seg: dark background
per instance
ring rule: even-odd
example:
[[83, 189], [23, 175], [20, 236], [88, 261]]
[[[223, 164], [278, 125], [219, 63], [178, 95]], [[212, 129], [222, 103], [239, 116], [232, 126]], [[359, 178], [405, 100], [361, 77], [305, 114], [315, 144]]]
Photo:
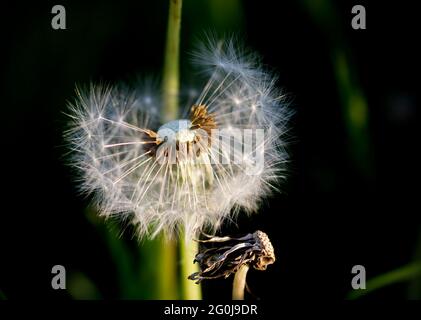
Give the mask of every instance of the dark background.
[[[267, 200], [260, 213], [249, 219], [241, 218], [236, 226], [227, 226], [223, 233], [245, 233], [261, 229], [268, 233], [277, 251], [277, 262], [265, 272], [250, 271], [249, 284], [254, 294], [264, 299], [316, 299], [342, 301], [350, 289], [352, 265], [364, 264], [369, 278], [408, 264], [421, 252], [421, 220], [418, 207], [419, 172], [417, 107], [419, 103], [419, 52], [416, 48], [419, 36], [416, 8], [406, 0], [392, 3], [368, 1], [330, 1], [335, 15], [318, 20], [307, 1], [242, 1], [242, 10], [230, 18], [201, 4], [186, 0], [184, 4], [181, 53], [183, 74], [189, 73], [188, 54], [196, 39], [209, 30], [239, 33], [246, 44], [262, 55], [264, 63], [274, 68], [280, 76], [279, 83], [289, 94], [295, 114], [292, 120], [291, 159], [288, 182], [281, 186], [283, 193]], [[52, 265], [63, 264], [69, 272], [81, 271], [97, 286], [102, 298], [119, 298], [116, 270], [102, 235], [85, 215], [89, 200], [77, 194], [71, 171], [65, 164], [65, 149], [62, 135], [66, 120], [66, 103], [74, 97], [74, 85], [102, 80], [116, 82], [151, 73], [159, 77], [162, 64], [168, 1], [100, 1], [20, 2], [2, 10], [1, 106], [2, 150], [1, 161], [2, 205], [0, 217], [0, 289], [8, 299], [33, 298], [71, 299], [68, 291], [53, 291], [50, 286]], [[347, 54], [350, 68], [368, 106], [368, 128], [355, 144], [347, 128], [332, 57], [334, 47], [343, 48]], [[367, 295], [364, 299], [404, 299], [415, 296], [408, 282], [387, 287]], [[230, 298], [230, 285], [228, 281], [204, 282], [204, 298]], [[64, 4], [67, 14], [67, 30], [52, 30], [51, 25], [51, 7], [56, 4]], [[351, 7], [356, 4], [364, 4], [367, 11], [367, 30], [351, 29]]]

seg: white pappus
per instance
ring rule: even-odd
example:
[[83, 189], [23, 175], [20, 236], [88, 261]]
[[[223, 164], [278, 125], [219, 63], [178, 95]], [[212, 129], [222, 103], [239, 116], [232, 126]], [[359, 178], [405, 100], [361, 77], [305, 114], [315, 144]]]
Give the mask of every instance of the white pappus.
[[161, 101], [159, 93], [141, 91], [145, 88], [130, 89], [121, 87], [92, 86], [87, 90], [77, 90], [77, 97], [70, 107], [71, 126], [65, 134], [72, 151], [71, 164], [79, 169], [81, 190], [93, 194], [101, 215], [107, 217], [118, 217], [136, 225], [140, 237], [147, 236], [152, 237], [162, 230], [172, 235], [184, 229], [187, 238], [195, 237], [200, 230], [215, 231], [224, 219], [233, 219], [238, 212], [251, 213], [257, 211], [260, 200], [275, 189], [279, 179], [283, 178], [287, 156], [285, 149], [285, 137], [290, 111], [283, 95], [275, 86], [276, 77], [263, 68], [258, 57], [237, 45], [233, 39], [223, 42], [207, 41], [194, 54], [194, 62], [205, 74], [208, 79], [201, 92], [187, 107], [182, 117], [164, 124], [160, 122]]

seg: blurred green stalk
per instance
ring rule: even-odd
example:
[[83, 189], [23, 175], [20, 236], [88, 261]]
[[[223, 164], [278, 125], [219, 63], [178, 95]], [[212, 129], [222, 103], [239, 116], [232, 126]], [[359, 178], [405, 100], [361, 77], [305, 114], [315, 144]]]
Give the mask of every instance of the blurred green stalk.
[[368, 105], [360, 87], [356, 84], [355, 77], [351, 69], [351, 66], [344, 50], [337, 47], [333, 52], [333, 62], [335, 74], [338, 85], [338, 89], [342, 103], [343, 115], [350, 142], [350, 146], [351, 154], [355, 163], [359, 170], [367, 176], [371, 174], [370, 159], [369, 131], [368, 122]]
[[157, 294], [157, 298], [161, 300], [174, 300], [178, 298], [177, 273], [177, 266], [176, 262], [177, 258], [177, 249], [175, 241], [166, 238], [164, 234], [161, 234], [156, 240], [152, 240], [157, 242], [157, 248], [155, 253], [154, 258], [156, 262], [156, 270], [157, 276], [155, 277]]
[[137, 294], [138, 290], [137, 286], [138, 284], [135, 280], [135, 272], [133, 260], [132, 255], [130, 251], [127, 247], [123, 239], [118, 236], [118, 231], [119, 226], [113, 223], [113, 221], [109, 221], [107, 224], [108, 226], [108, 230], [104, 230], [104, 237], [105, 237], [112, 257], [116, 264], [117, 273], [118, 277], [120, 293], [120, 297], [123, 299], [134, 299], [138, 298]]
[[[182, 0], [170, 0], [166, 43], [164, 60], [163, 83], [164, 107], [162, 117], [164, 122], [166, 122], [177, 119], [178, 115], [179, 74], [179, 58]], [[196, 271], [195, 266], [193, 263], [194, 257], [197, 250], [197, 244], [193, 241], [185, 242], [184, 235], [180, 235], [180, 242], [181, 266], [181, 290], [182, 298], [187, 300], [196, 299], [201, 299], [201, 295], [200, 286], [195, 284], [186, 278], [188, 275]], [[170, 266], [171, 270], [175, 270], [176, 248], [174, 242], [162, 242], [161, 253], [161, 259], [163, 259], [160, 264], [163, 274]], [[174, 278], [168, 277], [167, 281], [173, 286]], [[170, 290], [171, 288], [162, 287], [163, 290]], [[164, 286], [167, 283], [163, 282]]]
[[180, 38], [181, 18], [182, 0], [169, 0], [169, 10], [167, 34], [164, 60], [163, 81], [163, 98], [164, 108], [162, 116], [164, 123], [178, 118], [178, 104], [179, 82], [179, 54]]
[[347, 295], [347, 299], [354, 300], [359, 298], [373, 291], [377, 290], [386, 286], [405, 281], [415, 278], [421, 274], [421, 262], [409, 264], [397, 269], [380, 275], [366, 282], [366, 290], [353, 290]]
[[184, 300], [199, 300], [202, 298], [201, 293], [201, 284], [196, 284], [192, 281], [188, 279], [188, 276], [198, 271], [198, 265], [194, 264], [193, 262], [196, 254], [199, 250], [199, 244], [191, 239], [187, 239], [181, 234], [180, 241], [181, 269], [181, 282], [182, 296]]
[[[179, 70], [179, 54], [180, 38], [181, 16], [182, 0], [169, 0], [169, 9], [166, 42], [164, 57], [164, 63], [162, 87], [163, 91], [163, 111], [161, 115], [163, 123], [176, 119], [178, 115]], [[165, 235], [160, 235], [156, 241], [158, 242], [156, 257], [158, 277], [157, 282], [157, 290], [159, 299], [176, 299], [178, 291], [177, 280], [177, 265], [176, 263], [177, 253], [175, 241], [165, 238]]]
[[303, 7], [326, 35], [331, 45], [331, 52], [332, 64], [334, 71], [339, 94], [342, 106], [342, 111], [349, 142], [349, 151], [355, 165], [364, 177], [368, 177], [373, 174], [373, 170], [372, 161], [370, 155], [369, 120], [368, 104], [361, 88], [359, 84], [356, 70], [352, 65], [348, 48], [343, 30], [337, 26], [341, 25], [340, 17], [332, 0], [301, 0]]

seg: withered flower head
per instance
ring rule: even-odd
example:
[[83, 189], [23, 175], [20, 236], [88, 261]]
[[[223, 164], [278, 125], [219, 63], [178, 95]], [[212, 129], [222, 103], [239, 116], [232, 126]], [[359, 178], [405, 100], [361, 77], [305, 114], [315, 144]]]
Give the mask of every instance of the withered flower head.
[[194, 280], [198, 283], [205, 279], [226, 278], [232, 274], [237, 272], [241, 266], [245, 264], [258, 270], [266, 270], [267, 266], [275, 262], [275, 256], [273, 247], [266, 233], [261, 231], [257, 231], [252, 234], [248, 234], [240, 238], [224, 237], [216, 237], [206, 236], [207, 240], [197, 240], [202, 243], [210, 243], [215, 245], [197, 254], [194, 261], [199, 263], [201, 271], [188, 276], [190, 280]]

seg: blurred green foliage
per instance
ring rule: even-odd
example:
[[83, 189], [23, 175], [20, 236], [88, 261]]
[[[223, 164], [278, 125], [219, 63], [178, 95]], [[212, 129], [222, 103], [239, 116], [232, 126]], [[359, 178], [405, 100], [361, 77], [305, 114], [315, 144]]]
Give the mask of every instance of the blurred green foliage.
[[[369, 110], [367, 101], [359, 81], [358, 71], [352, 63], [352, 53], [348, 46], [342, 30], [337, 28], [339, 16], [336, 11], [334, 2], [330, 0], [301, 0], [302, 9], [324, 33], [330, 45], [330, 51], [332, 67], [341, 103], [341, 112], [344, 126], [348, 134], [349, 148], [349, 154], [362, 176], [368, 177], [373, 174], [373, 167], [370, 155], [371, 143], [369, 133]], [[165, 257], [159, 257], [157, 253], [162, 243], [162, 239], [155, 241], [144, 241], [139, 245], [137, 239], [131, 239], [136, 243], [130, 245], [126, 239], [120, 236], [120, 226], [112, 221], [105, 222], [94, 217], [95, 213], [91, 211], [88, 215], [90, 221], [100, 233], [116, 265], [116, 270], [120, 295], [121, 299], [144, 299], [175, 298], [180, 297], [180, 292], [159, 292], [155, 284], [170, 264], [165, 261]], [[233, 32], [241, 33], [244, 28], [245, 22], [241, 0], [206, 0], [202, 1], [184, 0], [181, 44], [188, 47], [193, 36], [197, 36], [205, 30], [221, 34]], [[409, 292], [409, 298], [421, 298], [421, 264], [416, 261], [405, 266], [370, 279], [367, 283], [367, 290], [351, 291], [346, 298], [357, 299], [371, 292], [398, 282], [413, 280]], [[74, 273], [70, 278], [69, 290], [74, 299], [101, 299], [101, 294], [92, 281], [84, 273]], [[421, 243], [413, 260], [418, 261], [421, 257]], [[4, 297], [0, 290], [0, 299]]]
[[421, 262], [415, 262], [399, 268], [395, 270], [379, 275], [368, 280], [366, 284], [366, 289], [353, 290], [348, 294], [347, 298], [351, 300], [357, 299], [372, 292], [385, 287], [393, 284], [410, 280], [414, 279], [420, 275], [421, 275]]

